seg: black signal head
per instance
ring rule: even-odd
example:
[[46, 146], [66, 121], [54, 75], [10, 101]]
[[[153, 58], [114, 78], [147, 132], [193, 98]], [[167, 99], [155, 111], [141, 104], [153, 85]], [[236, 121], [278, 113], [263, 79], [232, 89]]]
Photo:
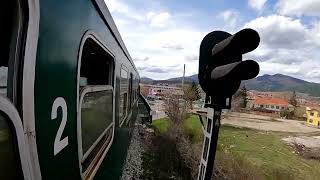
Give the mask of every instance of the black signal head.
[[242, 54], [252, 51], [259, 45], [260, 40], [259, 35], [255, 30], [249, 29], [244, 29], [233, 35], [223, 31], [214, 31], [205, 36], [200, 45], [199, 68], [199, 82], [203, 90], [209, 95], [213, 97], [231, 97], [236, 92], [240, 85], [241, 81], [253, 78], [259, 74], [259, 67], [258, 63], [252, 60], [242, 61]]

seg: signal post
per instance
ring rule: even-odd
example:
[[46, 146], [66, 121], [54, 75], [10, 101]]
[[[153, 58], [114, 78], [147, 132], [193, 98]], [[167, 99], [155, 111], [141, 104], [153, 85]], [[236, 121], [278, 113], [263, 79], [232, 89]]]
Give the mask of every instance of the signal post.
[[259, 34], [255, 30], [249, 29], [244, 29], [232, 35], [223, 31], [214, 31], [206, 35], [202, 41], [200, 46], [199, 67], [199, 71], [198, 76], [200, 85], [206, 94], [205, 107], [207, 110], [207, 122], [204, 128], [204, 136], [203, 147], [199, 169], [198, 180], [210, 180], [212, 177], [216, 150], [218, 138], [221, 116], [222, 109], [231, 109], [231, 104], [232, 96], [239, 88], [242, 80], [247, 80], [256, 77], [259, 73], [259, 66], [257, 62], [253, 60], [248, 60], [242, 61], [242, 55], [251, 51], [257, 48], [260, 42]]

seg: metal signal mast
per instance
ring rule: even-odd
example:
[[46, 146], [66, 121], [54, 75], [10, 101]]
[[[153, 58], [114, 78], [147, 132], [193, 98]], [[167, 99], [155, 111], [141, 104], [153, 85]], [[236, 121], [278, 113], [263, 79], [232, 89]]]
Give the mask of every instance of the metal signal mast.
[[251, 51], [257, 48], [260, 42], [259, 34], [255, 30], [249, 29], [244, 29], [232, 35], [223, 31], [214, 31], [206, 35], [202, 41], [200, 46], [199, 67], [199, 71], [198, 76], [200, 85], [206, 94], [205, 106], [207, 109], [207, 122], [204, 129], [204, 139], [203, 148], [200, 165], [199, 167], [198, 180], [210, 180], [212, 177], [216, 150], [222, 109], [230, 109], [232, 96], [239, 88], [242, 80], [247, 80], [256, 77], [259, 73], [259, 67], [258, 63], [252, 60], [248, 60], [242, 61], [242, 55]]

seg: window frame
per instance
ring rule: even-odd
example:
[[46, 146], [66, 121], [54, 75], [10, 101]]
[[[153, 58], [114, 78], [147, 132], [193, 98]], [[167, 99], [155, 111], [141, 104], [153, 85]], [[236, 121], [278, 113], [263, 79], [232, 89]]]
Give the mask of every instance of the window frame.
[[[83, 48], [86, 41], [89, 39], [93, 40], [96, 44], [102, 48], [111, 58], [113, 64], [112, 69], [112, 76], [110, 79], [112, 80], [111, 85], [101, 85], [104, 86], [110, 86], [114, 89], [116, 77], [115, 74], [115, 63], [117, 60], [114, 54], [106, 44], [102, 43], [103, 42], [98, 39], [101, 39], [96, 33], [91, 30], [87, 30], [84, 34], [81, 40], [79, 49], [78, 53], [77, 64], [77, 93], [76, 91], [77, 96], [76, 100], [77, 108], [77, 130], [78, 152], [78, 156], [79, 170], [80, 176], [84, 179], [85, 172], [82, 172], [82, 151], [82, 143], [80, 147], [79, 140], [79, 123], [81, 128], [81, 121], [79, 121], [79, 113], [81, 110], [80, 101], [80, 78], [81, 64]], [[112, 102], [113, 100], [112, 106], [113, 110], [112, 119], [114, 127], [112, 131], [112, 135], [109, 146], [111, 146], [113, 142], [115, 130], [115, 92], [113, 89], [113, 95]], [[109, 151], [110, 147], [107, 147], [103, 153], [100, 160], [98, 162], [96, 167], [99, 168], [104, 158], [108, 151]], [[92, 174], [90, 174], [90, 177], [94, 177], [94, 176], [98, 169], [93, 169]], [[86, 86], [84, 86], [82, 90], [84, 90]], [[82, 142], [82, 136], [80, 136], [81, 140]], [[81, 147], [81, 152], [80, 150]]]
[[25, 140], [25, 135], [24, 130], [21, 119], [18, 112], [15, 107], [10, 101], [7, 97], [0, 96], [0, 111], [4, 113], [8, 118], [8, 122], [7, 123], [13, 125], [10, 127], [15, 129], [10, 129], [14, 132], [13, 134], [16, 139], [17, 145], [17, 149], [19, 153], [19, 157], [16, 158], [18, 158], [20, 163], [21, 163], [21, 169], [25, 180], [30, 180], [32, 179], [31, 170], [30, 172], [31, 165], [31, 161], [29, 149], [25, 147], [28, 147]]
[[[34, 95], [35, 73], [36, 56], [39, 33], [40, 11], [39, 0], [27, 1], [16, 0], [17, 4], [17, 17], [16, 26], [14, 30], [16, 32], [12, 40], [12, 49], [10, 49], [8, 60], [7, 88], [6, 97], [0, 95], [0, 111], [7, 116], [7, 121], [13, 129], [13, 134], [17, 144], [16, 144], [20, 159], [23, 176], [25, 180], [34, 179], [41, 179], [41, 175], [38, 157], [38, 148], [36, 144], [36, 137], [34, 107]], [[10, 91], [7, 90], [11, 87]]]
[[[96, 92], [106, 91], [111, 90], [113, 95], [113, 87], [110, 85], [98, 85], [92, 86], [88, 85], [90, 86], [86, 86], [81, 90], [80, 97], [80, 104], [79, 108], [77, 115], [77, 126], [78, 132], [77, 130], [78, 145], [80, 149], [79, 151], [81, 152], [79, 155], [81, 163], [83, 163], [90, 154], [92, 151], [100, 141], [110, 128], [115, 128], [114, 115], [112, 115], [112, 123], [104, 130], [90, 147], [87, 151], [88, 152], [83, 152], [82, 145], [82, 138], [81, 113], [81, 109], [83, 101], [84, 96], [89, 93]], [[106, 149], [106, 151], [108, 151], [112, 143], [112, 141], [110, 141], [110, 143]], [[114, 107], [112, 107], [112, 112], [114, 112]], [[112, 137], [113, 139], [113, 134]]]
[[21, 69], [23, 74], [21, 88], [22, 86], [22, 107], [23, 111], [21, 116], [23, 121], [24, 130], [28, 130], [28, 134], [26, 134], [26, 146], [30, 152], [30, 159], [32, 159], [30, 166], [30, 170], [32, 175], [32, 179], [41, 179], [41, 173], [39, 160], [38, 155], [38, 149], [36, 141], [35, 114], [35, 106], [34, 102], [35, 96], [34, 97], [36, 62], [39, 35], [40, 13], [40, 5], [39, 0], [32, 1], [28, 0], [26, 3], [28, 7], [28, 15], [26, 35], [25, 40], [23, 68]]
[[[78, 54], [77, 73], [77, 110], [79, 110], [80, 92], [80, 83], [79, 85], [80, 79], [81, 61], [82, 57], [82, 53], [84, 45], [88, 38], [92, 40], [103, 49], [105, 50], [105, 52], [109, 54], [112, 58], [113, 62], [112, 77], [113, 77], [112, 81], [111, 86], [114, 87], [116, 77], [115, 74], [115, 63], [117, 59], [116, 58], [114, 55], [114, 54], [107, 45], [103, 44], [99, 39], [100, 39], [99, 36], [92, 31], [91, 30], [87, 30], [83, 36], [81, 41], [79, 50]], [[114, 95], [115, 97], [115, 92]]]

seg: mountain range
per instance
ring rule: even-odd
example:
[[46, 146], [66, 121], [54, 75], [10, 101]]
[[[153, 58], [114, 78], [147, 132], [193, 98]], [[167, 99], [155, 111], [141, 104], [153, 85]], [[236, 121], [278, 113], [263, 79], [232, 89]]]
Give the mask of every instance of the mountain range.
[[[272, 75], [264, 74], [266, 75], [259, 76], [253, 79], [245, 81], [242, 82], [242, 86], [244, 86], [248, 89], [262, 91], [294, 91], [302, 93], [306, 93], [312, 96], [320, 97], [320, 84], [316, 83], [310, 82], [289, 76], [281, 74], [276, 74]], [[159, 83], [165, 83], [172, 84], [181, 83], [182, 77], [172, 78], [165, 80], [155, 80], [148, 78], [143, 77], [141, 80], [142, 83], [154, 84]], [[194, 82], [198, 83], [198, 75], [196, 74], [194, 75], [185, 77], [185, 83], [190, 83]]]

